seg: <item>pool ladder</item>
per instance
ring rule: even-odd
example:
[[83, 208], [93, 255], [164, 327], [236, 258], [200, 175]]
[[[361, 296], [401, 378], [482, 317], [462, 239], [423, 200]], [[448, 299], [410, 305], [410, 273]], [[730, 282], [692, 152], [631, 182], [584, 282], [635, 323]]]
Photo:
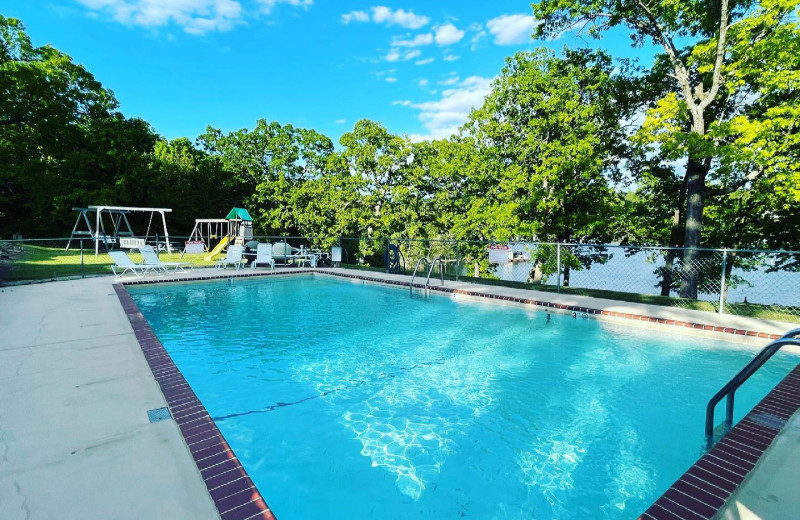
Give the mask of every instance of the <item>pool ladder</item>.
[[724, 426], [725, 433], [733, 427], [734, 398], [736, 390], [745, 382], [775, 354], [784, 346], [791, 345], [800, 347], [800, 328], [788, 332], [778, 339], [771, 342], [765, 347], [737, 374], [718, 392], [712, 397], [706, 408], [705, 437], [706, 449], [709, 450], [714, 444], [714, 419], [715, 407], [722, 399], [727, 397], [726, 406], [726, 415]]
[[440, 256], [429, 263], [426, 258], [420, 258], [417, 262], [413, 271], [411, 280], [409, 285], [410, 293], [413, 293], [414, 281], [420, 266], [423, 262], [428, 268], [427, 275], [425, 280], [424, 289], [428, 290], [432, 273], [435, 266], [438, 263], [440, 267], [440, 271], [441, 285], [444, 286], [444, 261]]

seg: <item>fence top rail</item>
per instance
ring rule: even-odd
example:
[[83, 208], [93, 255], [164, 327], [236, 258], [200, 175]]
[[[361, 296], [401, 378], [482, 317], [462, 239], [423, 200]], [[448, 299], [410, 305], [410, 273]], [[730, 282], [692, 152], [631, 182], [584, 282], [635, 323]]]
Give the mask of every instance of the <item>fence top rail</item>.
[[[693, 248], [668, 246], [582, 243], [552, 242], [537, 241], [526, 239], [500, 240], [471, 240], [437, 239], [397, 238], [365, 237], [323, 237], [276, 235], [253, 235], [252, 239], [301, 240], [312, 241], [316, 240], [331, 239], [385, 242], [414, 242], [448, 244], [530, 244], [538, 246], [548, 245], [553, 246], [599, 248], [607, 249], [611, 248], [631, 250], [684, 251], [691, 249], [699, 251], [723, 253], [724, 252], [735, 254], [739, 253], [781, 255], [800, 255], [800, 250], [786, 250], [715, 248]], [[51, 237], [42, 238], [0, 239], [0, 243], [26, 243], [56, 241], [69, 241], [70, 237]], [[169, 238], [175, 240], [192, 238], [187, 235], [174, 235]], [[75, 240], [94, 240], [90, 237], [79, 237]], [[137, 235], [134, 237], [145, 237], [145, 235]]]

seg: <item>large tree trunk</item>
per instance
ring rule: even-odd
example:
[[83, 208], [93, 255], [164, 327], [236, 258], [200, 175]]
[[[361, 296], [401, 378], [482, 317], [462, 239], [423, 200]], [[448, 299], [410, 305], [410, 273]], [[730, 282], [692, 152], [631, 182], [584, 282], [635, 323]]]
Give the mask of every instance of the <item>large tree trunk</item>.
[[[673, 217], [669, 242], [669, 246], [677, 248], [682, 246], [682, 240], [684, 231], [681, 225], [682, 221], [682, 212], [685, 204], [686, 194], [687, 177], [685, 175], [682, 183], [678, 197], [678, 205], [674, 212]], [[664, 270], [662, 274], [661, 291], [661, 296], [669, 296], [671, 292], [674, 272], [674, 262], [679, 253], [678, 249], [669, 249], [666, 253]]]
[[705, 164], [704, 158], [696, 157], [690, 152], [686, 174], [686, 222], [685, 226], [683, 268], [684, 275], [682, 279], [680, 294], [682, 298], [697, 299], [700, 270], [700, 253], [698, 249], [701, 244], [703, 217], [705, 184], [708, 168]]

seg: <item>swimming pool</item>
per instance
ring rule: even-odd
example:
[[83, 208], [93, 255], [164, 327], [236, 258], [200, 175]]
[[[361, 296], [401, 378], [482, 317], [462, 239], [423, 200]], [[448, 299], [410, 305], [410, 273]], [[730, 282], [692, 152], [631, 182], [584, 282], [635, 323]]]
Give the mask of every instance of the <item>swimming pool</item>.
[[[308, 275], [262, 280], [130, 287], [130, 293], [280, 520], [335, 516], [346, 518], [633, 518], [659, 496], [702, 452], [704, 406], [708, 398], [752, 357], [753, 351], [740, 346], [561, 315], [455, 300], [445, 296], [411, 296], [403, 290]], [[737, 393], [737, 411], [745, 413], [798, 362], [798, 357], [780, 353]]]

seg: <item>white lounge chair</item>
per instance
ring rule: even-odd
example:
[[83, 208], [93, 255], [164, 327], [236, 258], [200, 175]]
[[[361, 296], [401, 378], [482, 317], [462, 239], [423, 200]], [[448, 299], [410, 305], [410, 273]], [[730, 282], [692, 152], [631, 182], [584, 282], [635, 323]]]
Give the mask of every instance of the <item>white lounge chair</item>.
[[[180, 270], [183, 272], [188, 272], [194, 266], [189, 262], [162, 262], [151, 245], [141, 245], [138, 249], [143, 258], [143, 259], [146, 264], [159, 266], [157, 267], [166, 273], [169, 269], [174, 268], [174, 273], [176, 273]], [[189, 265], [189, 269], [185, 268]]]
[[226, 269], [229, 264], [235, 265], [237, 270], [241, 269], [243, 262], [243, 246], [239, 245], [230, 245], [227, 250], [226, 257], [217, 261], [215, 265], [216, 269]]
[[[160, 270], [160, 266], [145, 263], [141, 264], [137, 264], [123, 251], [109, 251], [108, 253], [114, 262], [111, 268], [115, 276], [120, 277], [130, 270], [136, 277], [141, 277], [151, 270]], [[122, 269], [122, 272], [117, 272], [117, 269]]]
[[269, 264], [274, 271], [275, 265], [275, 261], [272, 256], [272, 245], [268, 243], [259, 243], [256, 250], [256, 259], [252, 261], [251, 266], [254, 271], [258, 263], [259, 264]]

